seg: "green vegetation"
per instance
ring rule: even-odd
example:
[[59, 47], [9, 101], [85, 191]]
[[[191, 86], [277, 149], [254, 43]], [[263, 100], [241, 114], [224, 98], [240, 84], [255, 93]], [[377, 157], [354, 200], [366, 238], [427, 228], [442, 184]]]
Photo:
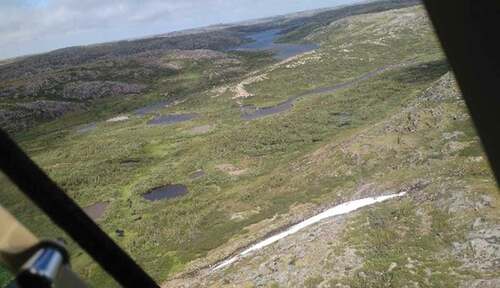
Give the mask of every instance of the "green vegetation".
[[6, 272], [5, 268], [0, 266], [0, 284], [2, 288], [4, 284], [8, 283], [11, 279], [12, 278], [11, 274], [7, 271]]
[[[352, 278], [347, 282], [353, 287], [400, 287], [408, 283], [427, 283], [431, 287], [456, 287], [461, 279], [453, 272], [459, 269], [460, 263], [449, 256], [445, 256], [442, 252], [450, 245], [452, 240], [462, 240], [465, 232], [453, 230], [449, 223], [452, 217], [436, 210], [432, 210], [430, 229], [426, 231], [428, 223], [424, 223], [422, 217], [416, 214], [417, 207], [410, 201], [406, 200], [402, 203], [393, 203], [381, 206], [368, 211], [358, 218], [358, 222], [352, 223], [357, 229], [345, 238], [355, 247], [362, 248], [363, 256], [366, 260], [362, 269]], [[368, 220], [368, 224], [360, 222]], [[427, 275], [432, 272], [432, 276]]]
[[305, 280], [304, 282], [304, 286], [307, 288], [314, 288], [318, 287], [318, 285], [322, 283], [324, 279], [322, 276], [313, 276], [315, 277], [310, 277]]

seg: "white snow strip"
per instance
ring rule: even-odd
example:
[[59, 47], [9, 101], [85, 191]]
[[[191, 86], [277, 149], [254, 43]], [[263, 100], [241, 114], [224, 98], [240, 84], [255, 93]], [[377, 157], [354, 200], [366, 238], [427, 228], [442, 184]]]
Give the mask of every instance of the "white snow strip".
[[252, 252], [263, 248], [301, 230], [306, 227], [314, 224], [328, 218], [352, 212], [360, 208], [382, 202], [393, 198], [405, 196], [406, 192], [384, 196], [373, 197], [347, 202], [336, 206], [321, 213], [292, 226], [286, 230], [268, 238], [251, 246], [237, 255], [223, 261], [211, 270], [213, 271], [218, 270], [227, 266], [228, 266], [237, 261], [241, 258]]

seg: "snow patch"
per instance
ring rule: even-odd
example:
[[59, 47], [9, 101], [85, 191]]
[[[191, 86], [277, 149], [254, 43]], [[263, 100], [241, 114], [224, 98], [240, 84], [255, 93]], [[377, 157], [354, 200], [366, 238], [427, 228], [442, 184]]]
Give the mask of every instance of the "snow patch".
[[214, 271], [221, 269], [230, 265], [237, 261], [241, 258], [246, 256], [252, 252], [259, 250], [301, 230], [309, 226], [317, 223], [327, 218], [352, 212], [363, 207], [386, 201], [387, 200], [404, 196], [407, 192], [401, 192], [403, 193], [361, 199], [347, 202], [336, 206], [321, 213], [292, 226], [286, 230], [253, 245], [235, 256], [225, 260], [220, 263], [211, 270]]

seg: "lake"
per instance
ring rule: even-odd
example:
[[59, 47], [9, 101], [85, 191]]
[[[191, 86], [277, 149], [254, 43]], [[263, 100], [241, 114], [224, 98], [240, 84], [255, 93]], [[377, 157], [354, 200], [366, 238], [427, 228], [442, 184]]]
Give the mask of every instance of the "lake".
[[273, 42], [280, 36], [282, 29], [273, 29], [264, 31], [250, 33], [245, 36], [254, 41], [252, 42], [243, 44], [231, 50], [240, 51], [247, 51], [251, 52], [262, 51], [270, 51], [274, 53], [274, 57], [277, 59], [283, 60], [297, 55], [303, 53], [317, 49], [319, 45], [311, 43], [305, 44], [283, 43], [277, 43]]

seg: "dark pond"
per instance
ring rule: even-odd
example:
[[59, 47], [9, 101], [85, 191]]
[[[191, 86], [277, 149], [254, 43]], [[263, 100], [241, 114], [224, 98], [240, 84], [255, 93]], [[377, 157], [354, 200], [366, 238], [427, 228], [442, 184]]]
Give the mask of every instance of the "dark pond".
[[133, 111], [134, 114], [140, 116], [144, 116], [146, 115], [168, 107], [173, 103], [173, 100], [167, 100], [163, 101], [157, 102], [141, 108], [137, 109]]
[[95, 130], [97, 127], [96, 123], [90, 123], [88, 124], [82, 125], [77, 128], [77, 132], [80, 133], [86, 133]]
[[135, 165], [140, 163], [142, 161], [139, 159], [130, 158], [128, 159], [124, 159], [119, 162], [120, 164], [125, 165]]
[[179, 197], [188, 193], [188, 191], [187, 187], [181, 184], [170, 184], [168, 185], [156, 188], [145, 194], [143, 194], [143, 198], [144, 198], [150, 201], [157, 201], [165, 199], [169, 199]]
[[190, 178], [193, 180], [199, 179], [205, 176], [207, 174], [202, 170], [198, 170], [190, 174]]
[[103, 216], [106, 209], [109, 204], [108, 202], [98, 202], [84, 208], [83, 209], [84, 211], [91, 219], [96, 220], [100, 219]]
[[250, 33], [246, 36], [254, 42], [244, 44], [231, 50], [240, 51], [264, 51], [268, 50], [274, 53], [274, 58], [282, 60], [305, 52], [312, 51], [320, 46], [316, 44], [303, 44], [281, 43], [275, 43], [274, 40], [280, 36], [281, 29], [273, 29], [265, 31]]
[[257, 108], [250, 109], [249, 107], [244, 107], [246, 108], [242, 109], [241, 119], [246, 120], [252, 120], [279, 113], [286, 111], [292, 108], [295, 99], [291, 98], [287, 100], [276, 105], [267, 107]]
[[191, 120], [197, 117], [199, 115], [192, 113], [188, 113], [190, 114], [170, 114], [159, 116], [148, 122], [148, 124], [153, 125], [168, 125], [187, 121]]

